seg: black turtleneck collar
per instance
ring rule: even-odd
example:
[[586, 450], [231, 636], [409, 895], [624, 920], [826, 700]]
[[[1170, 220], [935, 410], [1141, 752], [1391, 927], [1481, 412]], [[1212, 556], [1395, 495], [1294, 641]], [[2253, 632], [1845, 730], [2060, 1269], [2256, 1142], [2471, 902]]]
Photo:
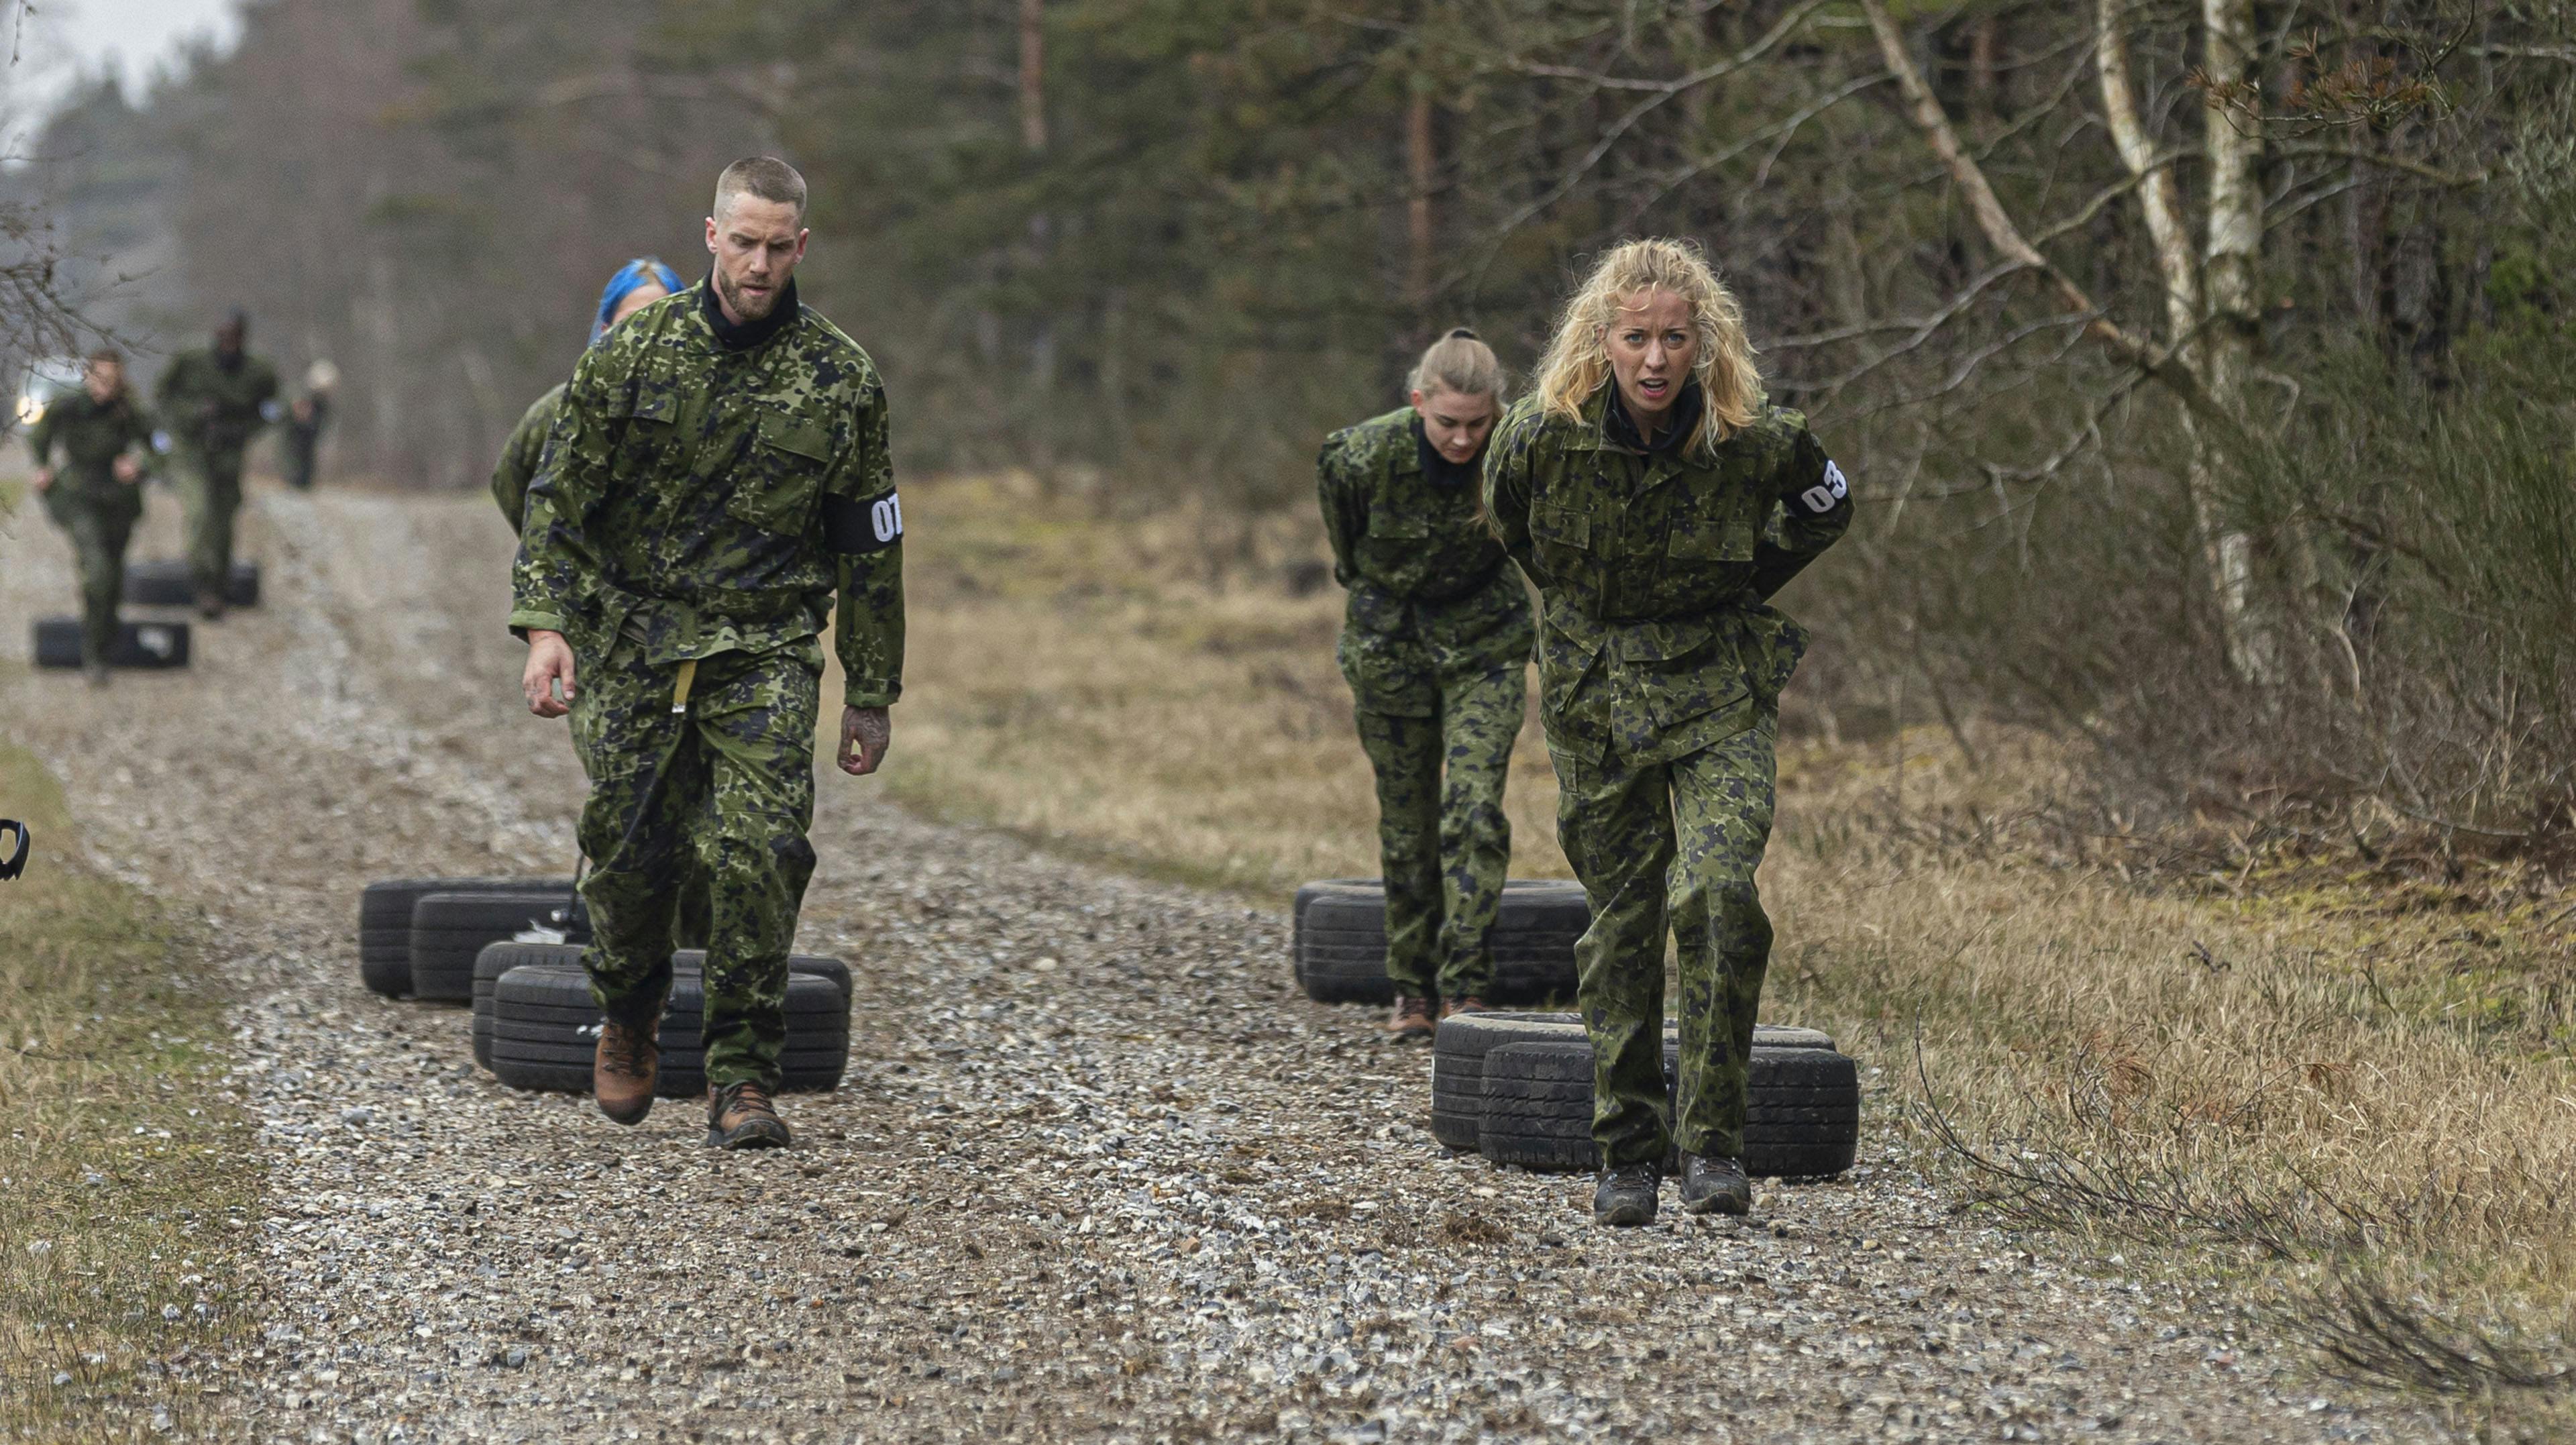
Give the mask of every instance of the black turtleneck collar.
[[1451, 488], [1475, 482], [1479, 477], [1482, 452], [1465, 464], [1451, 463], [1429, 439], [1423, 419], [1417, 414], [1411, 424], [1419, 463], [1428, 480], [1441, 487]]
[[1703, 391], [1696, 379], [1690, 380], [1666, 417], [1664, 426], [1652, 443], [1648, 443], [1626, 407], [1615, 378], [1608, 382], [1609, 395], [1604, 425], [1610, 439], [1634, 450], [1652, 455], [1674, 451], [1684, 445], [1695, 432], [1704, 406]]
[[732, 322], [725, 314], [718, 297], [713, 274], [700, 283], [702, 311], [719, 343], [729, 350], [745, 352], [762, 344], [796, 321], [800, 310], [795, 283], [791, 277], [775, 305], [765, 317], [739, 324]]

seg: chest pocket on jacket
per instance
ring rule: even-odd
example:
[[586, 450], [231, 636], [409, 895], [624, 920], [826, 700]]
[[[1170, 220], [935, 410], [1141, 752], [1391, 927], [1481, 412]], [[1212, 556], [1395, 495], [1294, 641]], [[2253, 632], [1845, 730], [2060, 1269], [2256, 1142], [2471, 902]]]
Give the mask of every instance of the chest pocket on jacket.
[[766, 411], [759, 413], [753, 437], [727, 495], [726, 508], [729, 514], [769, 531], [800, 536], [811, 521], [829, 461], [829, 438], [820, 426]]
[[677, 443], [678, 400], [667, 391], [634, 387], [613, 397], [611, 415], [618, 435], [615, 443], [619, 472], [626, 476], [643, 475], [666, 466]]
[[1534, 543], [1587, 552], [1591, 547], [1590, 515], [1578, 509], [1542, 502], [1533, 502], [1530, 511], [1530, 528]]
[[1730, 476], [1713, 482], [1714, 494], [1696, 497], [1675, 511], [1668, 534], [1666, 554], [1675, 560], [1691, 562], [1750, 562], [1759, 533], [1758, 496], [1749, 484]]

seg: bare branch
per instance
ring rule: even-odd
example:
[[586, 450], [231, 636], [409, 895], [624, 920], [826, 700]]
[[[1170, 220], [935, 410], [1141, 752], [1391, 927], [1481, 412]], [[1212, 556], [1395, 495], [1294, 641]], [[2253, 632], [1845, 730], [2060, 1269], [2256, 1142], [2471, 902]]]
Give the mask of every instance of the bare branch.
[[1497, 228], [1498, 234], [1507, 236], [1560, 201], [1582, 181], [1635, 125], [1655, 110], [1686, 91], [1753, 64], [1793, 34], [1826, 0], [1805, 0], [1782, 17], [1766, 34], [1735, 54], [1664, 83], [1606, 127], [1588, 152], [1545, 194], [1521, 208]]
[[2179, 201], [2166, 170], [2152, 164], [2152, 145], [2141, 122], [2130, 80], [2126, 0], [2099, 0], [2096, 27], [2096, 56], [2106, 123], [2117, 151], [2140, 186], [2140, 204], [2164, 284], [2170, 333], [2178, 338], [2194, 326], [2200, 307], [2200, 275]]
[[2194, 415], [2228, 436], [2238, 436], [2242, 429], [2179, 355], [2119, 325], [2065, 272], [2053, 264], [2028, 241], [1995, 194], [1981, 167], [1968, 155], [1946, 113], [1917, 66], [1882, 0], [1862, 0], [1862, 7], [1890, 69], [1895, 72], [1919, 128], [1967, 198], [1972, 213], [1992, 246], [2019, 267], [2039, 272], [2057, 292], [2068, 311], [2090, 316], [2088, 331], [2172, 391]]

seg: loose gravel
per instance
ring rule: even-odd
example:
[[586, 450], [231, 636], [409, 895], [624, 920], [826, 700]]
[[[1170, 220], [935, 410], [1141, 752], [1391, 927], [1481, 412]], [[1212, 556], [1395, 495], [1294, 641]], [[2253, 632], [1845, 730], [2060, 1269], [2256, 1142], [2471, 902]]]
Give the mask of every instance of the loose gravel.
[[[103, 865], [206, 909], [243, 993], [231, 1087], [258, 1120], [270, 1179], [251, 1286], [265, 1325], [234, 1369], [249, 1434], [287, 1440], [1715, 1440], [2402, 1440], [2436, 1435], [2433, 1422], [2379, 1398], [2324, 1387], [2232, 1311], [2187, 1302], [1962, 1215], [1957, 1194], [1926, 1179], [1886, 1129], [1893, 1061], [1862, 1059], [1870, 1106], [1859, 1167], [1836, 1183], [1761, 1187], [1750, 1221], [1682, 1221], [1616, 1234], [1589, 1225], [1589, 1181], [1512, 1173], [1443, 1151], [1426, 1131], [1430, 1050], [1379, 1043], [1372, 1014], [1307, 1004], [1288, 981], [1286, 899], [1271, 907], [1118, 877], [995, 834], [925, 823], [827, 771], [801, 949], [840, 954], [854, 967], [853, 1067], [836, 1094], [785, 1099], [795, 1150], [733, 1157], [702, 1149], [703, 1111], [665, 1101], [634, 1131], [605, 1122], [584, 1099], [512, 1093], [472, 1067], [465, 1010], [372, 997], [357, 978], [356, 893], [376, 876], [563, 872], [581, 783], [559, 727], [529, 719], [516, 700], [517, 647], [498, 627], [508, 543], [488, 507], [468, 500], [263, 491], [247, 515], [268, 606], [200, 629], [194, 669], [89, 692], [74, 675], [0, 674], [0, 720], [63, 776]], [[71, 598], [67, 549], [30, 507], [0, 535], [0, 637]], [[141, 556], [173, 550], [168, 499], [157, 495]]]

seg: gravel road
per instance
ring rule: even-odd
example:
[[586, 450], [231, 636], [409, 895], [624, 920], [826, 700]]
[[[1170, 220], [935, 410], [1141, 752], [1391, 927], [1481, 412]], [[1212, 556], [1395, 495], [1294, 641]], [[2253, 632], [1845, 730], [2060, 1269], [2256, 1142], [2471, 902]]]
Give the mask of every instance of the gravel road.
[[[57, 769], [105, 864], [208, 911], [242, 991], [234, 1088], [262, 1125], [269, 1182], [250, 1288], [266, 1327], [231, 1370], [253, 1435], [290, 1440], [1845, 1440], [2405, 1440], [2435, 1435], [2432, 1421], [2373, 1397], [2322, 1387], [2243, 1320], [1964, 1218], [1884, 1127], [1897, 1060], [1861, 1059], [1872, 1106], [1859, 1169], [1837, 1183], [1763, 1188], [1749, 1223], [1681, 1221], [1616, 1234], [1589, 1225], [1587, 1181], [1507, 1173], [1443, 1153], [1424, 1129], [1430, 1052], [1378, 1043], [1369, 1015], [1306, 1004], [1287, 982], [1285, 908], [1118, 877], [995, 834], [925, 823], [827, 772], [801, 948], [846, 956], [855, 972], [854, 1060], [837, 1094], [785, 1100], [796, 1149], [732, 1157], [702, 1149], [702, 1111], [666, 1101], [634, 1131], [605, 1122], [584, 1099], [515, 1094], [472, 1067], [463, 1010], [375, 999], [358, 984], [352, 929], [359, 886], [382, 875], [564, 871], [581, 781], [562, 734], [516, 701], [517, 645], [498, 627], [508, 544], [486, 501], [266, 491], [247, 510], [248, 551], [266, 564], [267, 605], [198, 631], [194, 669], [90, 692], [75, 675], [0, 670], [0, 727]], [[0, 531], [0, 630], [11, 646], [72, 597], [67, 548], [31, 507]], [[174, 507], [162, 494], [137, 555], [169, 555]]]

